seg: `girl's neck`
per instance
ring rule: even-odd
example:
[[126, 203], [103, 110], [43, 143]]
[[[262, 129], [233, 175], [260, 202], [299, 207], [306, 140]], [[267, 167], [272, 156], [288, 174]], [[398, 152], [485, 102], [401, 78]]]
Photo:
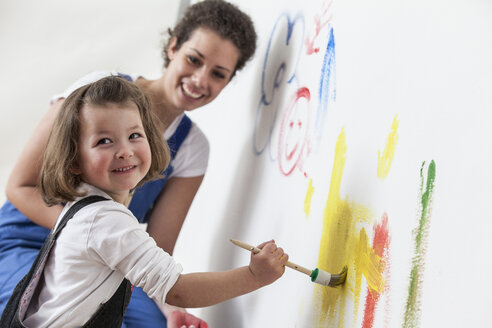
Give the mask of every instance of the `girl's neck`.
[[132, 197], [133, 194], [131, 193], [130, 192], [126, 200], [123, 202], [122, 203], [125, 207], [129, 207]]
[[145, 93], [149, 99], [151, 104], [151, 108], [153, 112], [159, 119], [159, 123], [158, 128], [162, 134], [176, 118], [184, 112], [178, 109], [173, 108], [168, 102], [165, 88], [163, 88], [164, 82], [163, 80], [165, 75], [162, 76], [162, 77], [156, 80], [148, 80], [141, 78], [136, 81], [136, 83]]
[[96, 189], [103, 192], [107, 195], [113, 200], [128, 207], [134, 193], [129, 190], [125, 192], [126, 191], [115, 192], [108, 190], [105, 189], [100, 186], [83, 181], [82, 183], [85, 184], [84, 189], [84, 191], [87, 191], [91, 192], [91, 188]]
[[128, 193], [118, 193], [118, 194], [107, 192], [109, 191], [102, 190], [105, 192], [111, 197], [114, 201], [124, 205], [124, 206], [128, 207], [132, 198], [133, 193], [132, 195], [129, 190]]

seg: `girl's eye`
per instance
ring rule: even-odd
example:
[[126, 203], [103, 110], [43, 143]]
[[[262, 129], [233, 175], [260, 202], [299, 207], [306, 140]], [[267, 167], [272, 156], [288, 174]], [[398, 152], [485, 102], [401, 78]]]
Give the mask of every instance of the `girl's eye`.
[[103, 144], [107, 144], [111, 143], [111, 140], [108, 138], [104, 138], [100, 139], [97, 143], [97, 145]]
[[129, 139], [136, 139], [141, 137], [141, 134], [139, 133], [132, 133], [129, 137]]

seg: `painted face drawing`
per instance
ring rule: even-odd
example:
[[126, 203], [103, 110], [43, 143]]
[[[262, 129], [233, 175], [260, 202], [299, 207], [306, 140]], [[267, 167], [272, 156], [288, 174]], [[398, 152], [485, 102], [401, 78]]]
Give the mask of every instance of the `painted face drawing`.
[[286, 109], [281, 121], [279, 136], [278, 159], [279, 167], [282, 174], [287, 175], [291, 174], [296, 167], [302, 170], [302, 163], [307, 151], [309, 150], [309, 138], [308, 134], [309, 128], [309, 111], [310, 93], [307, 88], [302, 87], [293, 95]]

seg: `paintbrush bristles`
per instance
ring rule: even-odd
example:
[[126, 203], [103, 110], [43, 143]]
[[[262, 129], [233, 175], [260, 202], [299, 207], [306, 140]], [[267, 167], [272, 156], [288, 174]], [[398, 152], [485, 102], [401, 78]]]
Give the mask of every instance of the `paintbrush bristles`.
[[348, 269], [346, 265], [339, 274], [332, 274], [330, 281], [328, 285], [328, 286], [333, 287], [341, 285], [345, 283]]

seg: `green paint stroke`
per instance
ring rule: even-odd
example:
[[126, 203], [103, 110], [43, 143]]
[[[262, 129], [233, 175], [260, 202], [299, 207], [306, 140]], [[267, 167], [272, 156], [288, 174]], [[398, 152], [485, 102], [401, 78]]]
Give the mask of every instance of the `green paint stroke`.
[[432, 160], [428, 167], [427, 174], [427, 180], [425, 184], [425, 193], [424, 190], [424, 170], [425, 162], [422, 163], [420, 174], [421, 178], [420, 193], [421, 203], [419, 225], [415, 231], [415, 255], [412, 261], [412, 267], [410, 275], [410, 280], [403, 327], [419, 327], [420, 309], [421, 290], [423, 282], [424, 262], [428, 236], [428, 232], [430, 224], [430, 216], [433, 194], [434, 185], [436, 170], [435, 162]]

